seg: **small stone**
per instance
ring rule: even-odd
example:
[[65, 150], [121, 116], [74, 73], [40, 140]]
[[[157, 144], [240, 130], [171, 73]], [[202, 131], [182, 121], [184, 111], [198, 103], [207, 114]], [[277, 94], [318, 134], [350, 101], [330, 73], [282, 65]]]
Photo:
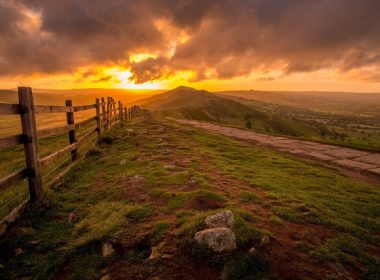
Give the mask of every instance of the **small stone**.
[[213, 228], [223, 227], [232, 228], [235, 222], [233, 213], [229, 210], [225, 210], [214, 215], [209, 216], [205, 219], [205, 223], [206, 223], [208, 227]]
[[251, 247], [248, 253], [252, 255], [256, 253], [257, 251], [258, 250], [254, 247]]
[[168, 170], [172, 170], [176, 168], [176, 165], [165, 165], [164, 168]]
[[236, 241], [236, 237], [233, 231], [229, 228], [222, 227], [220, 228], [213, 228], [204, 230], [196, 233], [194, 238], [199, 244], [207, 246], [212, 252], [216, 253], [220, 253], [231, 252], [237, 248]]
[[121, 161], [120, 159], [119, 165], [126, 165], [126, 161], [127, 163], [126, 159], [122, 159]]
[[164, 254], [160, 257], [163, 259], [170, 259], [174, 257], [174, 255], [168, 254]]
[[104, 257], [108, 257], [114, 254], [115, 252], [115, 251], [111, 243], [106, 243], [104, 244], [103, 245], [101, 250], [102, 252], [102, 256]]
[[137, 174], [135, 175], [129, 179], [129, 183], [134, 184], [140, 184], [144, 183], [145, 179], [142, 175]]
[[71, 223], [73, 220], [75, 216], [75, 213], [74, 212], [70, 212], [68, 215], [68, 223]]
[[22, 254], [23, 252], [24, 254], [24, 250], [21, 248], [16, 248], [14, 252], [15, 252], [15, 256], [18, 256]]
[[100, 280], [110, 280], [111, 278], [109, 274], [107, 274], [103, 276]]
[[41, 242], [41, 240], [35, 240], [28, 242], [30, 245], [35, 245]]
[[189, 185], [193, 186], [197, 184], [197, 181], [193, 179], [190, 179], [188, 182]]
[[270, 237], [266, 235], [262, 237], [260, 244], [260, 246], [264, 246], [270, 243]]
[[159, 251], [159, 246], [155, 246], [151, 248], [151, 254], [149, 258], [149, 260], [151, 260], [159, 258], [161, 255]]

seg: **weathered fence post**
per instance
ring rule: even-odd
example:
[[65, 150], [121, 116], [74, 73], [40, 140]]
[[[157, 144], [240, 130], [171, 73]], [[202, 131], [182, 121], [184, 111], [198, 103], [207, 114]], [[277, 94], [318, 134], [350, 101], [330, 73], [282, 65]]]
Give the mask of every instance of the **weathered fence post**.
[[106, 109], [105, 98], [103, 97], [101, 97], [102, 107], [102, 115], [103, 121], [105, 124], [107, 119], [106, 114]]
[[[67, 124], [70, 125], [74, 125], [74, 114], [72, 104], [72, 100], [66, 100], [66, 106], [70, 108], [70, 110], [71, 111], [67, 112]], [[70, 144], [74, 144], [77, 141], [76, 138], [75, 128], [74, 128], [70, 130], [68, 136], [69, 134], [69, 140]], [[71, 151], [71, 155], [72, 161], [75, 161], [77, 158], [77, 149], [75, 149]]]
[[118, 107], [119, 113], [119, 118], [122, 122], [123, 119], [122, 112], [122, 104], [120, 100], [118, 102], [119, 109]]
[[124, 107], [124, 119], [127, 120], [128, 119], [127, 112], [127, 107]]
[[109, 97], [106, 99], [108, 100], [107, 105], [107, 127], [108, 129], [111, 123], [111, 98]]
[[18, 90], [19, 103], [21, 111], [20, 114], [22, 127], [22, 131], [25, 138], [24, 147], [28, 180], [31, 201], [33, 202], [41, 198], [43, 190], [42, 187], [42, 181], [40, 164], [39, 159], [38, 144], [34, 106], [32, 91], [31, 87], [19, 87]]
[[97, 128], [98, 144], [101, 144], [101, 122], [100, 109], [100, 105], [99, 98], [96, 98], [96, 118]]
[[113, 103], [113, 113], [115, 120], [117, 115], [116, 110], [116, 103], [114, 99], [112, 97]]

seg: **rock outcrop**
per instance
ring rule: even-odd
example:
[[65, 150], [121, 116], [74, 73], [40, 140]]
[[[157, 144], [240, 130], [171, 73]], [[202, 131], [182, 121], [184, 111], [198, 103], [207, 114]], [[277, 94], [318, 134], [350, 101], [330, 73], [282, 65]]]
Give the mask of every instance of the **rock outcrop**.
[[232, 228], [233, 226], [235, 221], [233, 213], [229, 210], [224, 210], [226, 211], [220, 212], [214, 215], [208, 216], [205, 220], [206, 225], [210, 228], [217, 228], [221, 227]]
[[196, 233], [195, 236], [195, 240], [200, 244], [205, 246], [215, 253], [224, 253], [233, 251], [237, 248], [236, 241], [236, 237], [234, 233], [230, 228], [221, 227], [219, 228], [213, 228], [204, 230]]

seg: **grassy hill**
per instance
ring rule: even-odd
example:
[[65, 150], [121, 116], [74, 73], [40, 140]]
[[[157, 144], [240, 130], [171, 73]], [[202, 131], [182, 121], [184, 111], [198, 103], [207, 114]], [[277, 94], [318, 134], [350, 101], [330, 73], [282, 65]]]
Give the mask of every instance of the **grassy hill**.
[[218, 123], [242, 127], [246, 127], [248, 122], [253, 130], [264, 132], [278, 134], [283, 134], [293, 136], [303, 136], [318, 135], [318, 129], [314, 128], [307, 124], [282, 115], [278, 115], [246, 105], [238, 101], [227, 98], [205, 91], [182, 86], [173, 90], [150, 97], [139, 101], [142, 106], [150, 110], [160, 112], [165, 115], [175, 117]]
[[[184, 127], [155, 114], [147, 113], [144, 117], [138, 117], [115, 126], [104, 135], [109, 141], [90, 151], [79, 166], [73, 170], [62, 184], [51, 189], [38, 207], [28, 209], [11, 230], [0, 241], [0, 279], [103, 279], [171, 279], [221, 279], [379, 279], [379, 268], [380, 191], [378, 186], [356, 181], [314, 163], [278, 153], [262, 147], [253, 147], [232, 139], [191, 127]], [[237, 250], [229, 254], [213, 254], [193, 242], [195, 232], [205, 229], [205, 217], [226, 209], [231, 210], [236, 218], [232, 230], [236, 233]], [[115, 249], [112, 255], [102, 257], [102, 249], [105, 244]], [[268, 243], [262, 244], [263, 237], [269, 238]], [[252, 247], [257, 249], [249, 254]], [[151, 259], [152, 251], [156, 257]]]
[[304, 109], [307, 108], [315, 111], [350, 115], [353, 114], [357, 115], [358, 114], [368, 116], [380, 116], [379, 110], [380, 108], [380, 93], [365, 93], [343, 92], [331, 92], [309, 91], [264, 91], [249, 90], [245, 91], [228, 91], [218, 92], [217, 94], [222, 96], [237, 97], [253, 100], [270, 104], [274, 104]]

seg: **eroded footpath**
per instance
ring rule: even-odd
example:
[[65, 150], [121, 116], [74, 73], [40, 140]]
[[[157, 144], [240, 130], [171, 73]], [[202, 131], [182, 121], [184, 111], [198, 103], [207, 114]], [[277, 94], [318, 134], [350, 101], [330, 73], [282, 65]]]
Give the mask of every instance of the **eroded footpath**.
[[276, 136], [273, 136], [246, 130], [222, 126], [217, 125], [205, 122], [201, 122], [181, 119], [171, 119], [183, 124], [190, 124], [190, 125], [231, 137], [244, 140], [252, 141], [261, 145], [266, 146], [297, 156], [312, 159], [324, 163], [337, 166], [362, 173], [367, 175], [371, 175], [380, 178], [380, 153], [370, 152], [337, 146], [309, 141], [299, 140]]

